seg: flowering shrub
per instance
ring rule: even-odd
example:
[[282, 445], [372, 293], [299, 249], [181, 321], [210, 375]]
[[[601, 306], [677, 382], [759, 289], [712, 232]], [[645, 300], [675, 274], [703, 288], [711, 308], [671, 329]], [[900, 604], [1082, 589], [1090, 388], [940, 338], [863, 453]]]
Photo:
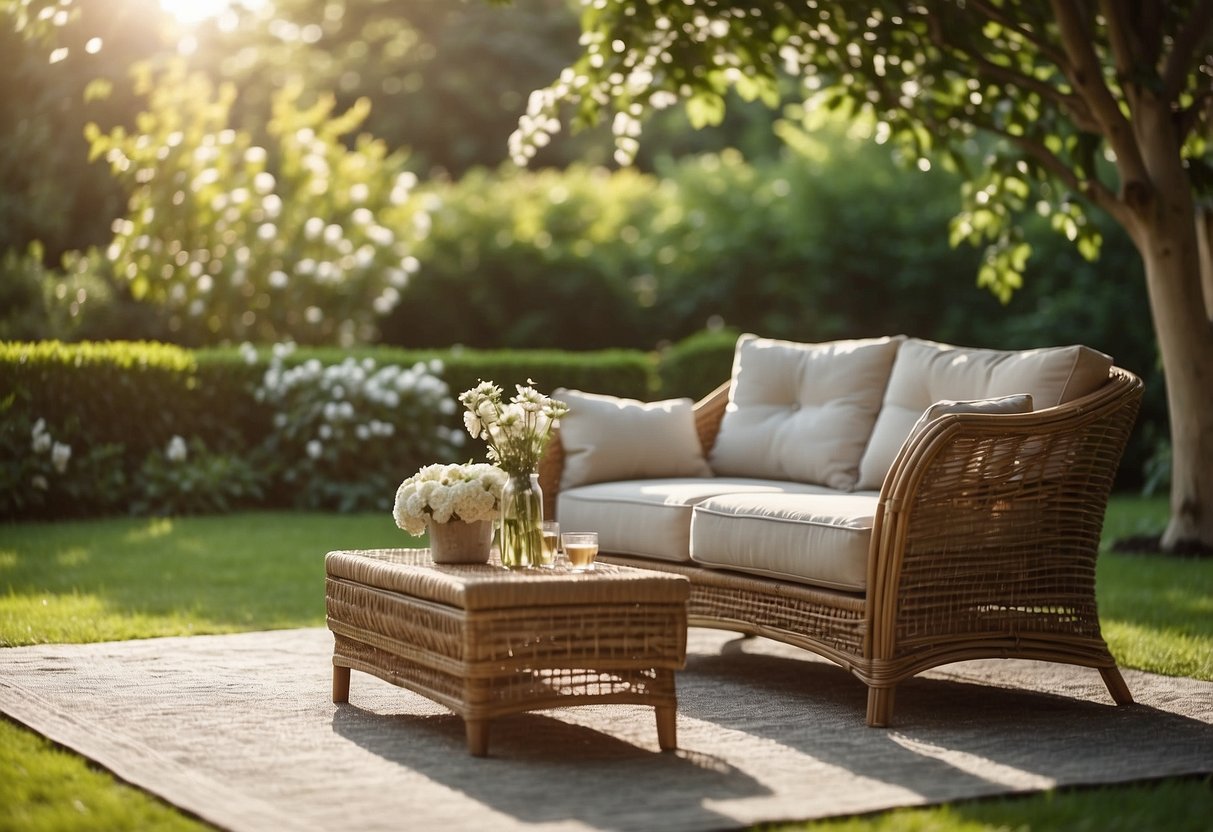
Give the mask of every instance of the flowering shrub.
[[387, 509], [401, 470], [414, 469], [426, 462], [452, 459], [464, 438], [445, 424], [457, 408], [439, 374], [442, 362], [416, 363], [410, 369], [390, 364], [381, 367], [369, 357], [359, 361], [352, 358], [327, 366], [314, 358], [289, 368], [285, 362], [294, 349], [293, 343], [275, 345], [270, 363], [254, 396], [274, 409], [273, 430], [265, 445], [266, 459], [274, 462], [277, 481], [288, 491], [288, 502], [298, 508], [349, 510]]
[[13, 408], [15, 397], [11, 396], [0, 405], [0, 458], [6, 461], [0, 468], [0, 517], [51, 517], [74, 516], [94, 510], [97, 505], [112, 507], [118, 505], [125, 495], [126, 479], [121, 465], [122, 447], [111, 443], [100, 444], [77, 452], [68, 437], [78, 433], [72, 417], [67, 428], [51, 427], [43, 416], [33, 419]]
[[565, 403], [551, 399], [531, 386], [516, 385], [517, 393], [508, 404], [503, 402], [501, 388], [491, 382], [482, 381], [478, 386], [461, 394], [459, 400], [465, 406], [464, 425], [471, 436], [487, 441], [489, 457], [508, 473], [528, 473], [535, 470], [546, 448], [554, 422], [569, 411]]
[[213, 453], [198, 436], [188, 440], [174, 434], [162, 450], [153, 451], [146, 458], [134, 479], [134, 496], [128, 508], [132, 514], [161, 516], [227, 512], [244, 505], [252, 504], [263, 498], [265, 476], [254, 462], [240, 455]]
[[496, 519], [499, 515], [501, 491], [506, 479], [505, 473], [499, 467], [489, 464], [480, 463], [461, 465], [431, 464], [420, 469], [416, 474], [402, 482], [396, 493], [393, 515], [398, 527], [415, 536], [423, 535], [429, 523], [444, 523], [452, 521], [472, 522]]
[[148, 110], [139, 116], [140, 130], [132, 134], [119, 127], [106, 134], [93, 124], [87, 131], [93, 158], [103, 157], [130, 194], [128, 215], [115, 221], [106, 257], [134, 297], [161, 307], [176, 340], [197, 343], [247, 339], [265, 342], [289, 338], [305, 342], [349, 345], [374, 339], [377, 320], [394, 309], [411, 274], [419, 267], [412, 247], [430, 231], [429, 212], [414, 192], [418, 177], [406, 168], [407, 157], [364, 135], [351, 139], [369, 113], [369, 102], [360, 100], [344, 113], [336, 113], [332, 95], [305, 109], [300, 101], [305, 91], [296, 83], [276, 92], [267, 126], [268, 148], [256, 145], [250, 133], [229, 127], [237, 92], [231, 84], [215, 89], [208, 80], [175, 64], [161, 75], [143, 74], [137, 90], [148, 96]]

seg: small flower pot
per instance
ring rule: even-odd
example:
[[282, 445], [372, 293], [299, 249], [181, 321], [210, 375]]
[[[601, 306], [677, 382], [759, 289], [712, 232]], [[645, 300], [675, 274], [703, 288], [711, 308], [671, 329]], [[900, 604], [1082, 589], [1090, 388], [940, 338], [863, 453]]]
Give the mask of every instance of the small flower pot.
[[461, 563], [487, 563], [490, 556], [494, 524], [490, 521], [463, 522], [456, 519], [446, 523], [431, 523], [429, 529], [431, 558], [436, 563], [448, 564]]

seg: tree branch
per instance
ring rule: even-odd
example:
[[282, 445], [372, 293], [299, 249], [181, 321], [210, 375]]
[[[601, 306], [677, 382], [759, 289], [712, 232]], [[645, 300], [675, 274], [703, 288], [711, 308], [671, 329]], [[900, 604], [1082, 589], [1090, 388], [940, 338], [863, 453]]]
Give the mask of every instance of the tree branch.
[[950, 52], [973, 63], [975, 75], [988, 78], [1035, 93], [1045, 100], [1050, 101], [1068, 113], [1078, 127], [1087, 132], [1102, 132], [1100, 126], [1093, 116], [1085, 100], [1077, 94], [1066, 94], [1055, 86], [1025, 73], [992, 62], [980, 51], [970, 46], [949, 40], [940, 20], [933, 17], [928, 20], [928, 29], [932, 42], [943, 52]]
[[1143, 64], [1153, 64], [1143, 53], [1141, 39], [1129, 19], [1130, 10], [1125, 0], [1100, 0], [1101, 9], [1108, 31], [1115, 69], [1122, 84], [1138, 72]]
[[1199, 44], [1203, 42], [1209, 34], [1211, 21], [1213, 23], [1213, 0], [1200, 0], [1188, 19], [1187, 25], [1180, 28], [1175, 37], [1162, 70], [1162, 96], [1165, 101], [1175, 101], [1182, 90], [1190, 67], [1190, 63]]
[[1132, 130], [1132, 126], [1121, 111], [1118, 102], [1103, 80], [1102, 68], [1093, 46], [1093, 35], [1080, 14], [1077, 0], [1051, 0], [1067, 58], [1060, 66], [1063, 72], [1088, 105], [1101, 133], [1108, 141], [1124, 171], [1128, 174], [1125, 178], [1126, 185], [1133, 181], [1148, 182], [1149, 178]]

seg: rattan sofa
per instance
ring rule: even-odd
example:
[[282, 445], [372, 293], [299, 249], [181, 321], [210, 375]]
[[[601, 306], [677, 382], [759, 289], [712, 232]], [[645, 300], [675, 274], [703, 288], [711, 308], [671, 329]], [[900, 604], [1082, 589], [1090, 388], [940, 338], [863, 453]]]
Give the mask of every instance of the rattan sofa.
[[[1020, 413], [953, 412], [919, 423], [897, 451], [872, 501], [861, 589], [843, 588], [697, 562], [690, 551], [684, 559], [647, 556], [622, 543], [612, 552], [612, 534], [603, 535], [601, 558], [610, 562], [683, 574], [691, 580], [688, 625], [724, 629], [790, 643], [834, 661], [868, 686], [866, 721], [871, 727], [891, 724], [896, 685], [923, 670], [967, 659], [1009, 657], [1069, 663], [1098, 669], [1115, 703], [1128, 705], [1133, 699], [1101, 634], [1095, 592], [1097, 553], [1109, 493], [1140, 403], [1142, 383], [1135, 375], [1113, 366], [1108, 357], [1103, 384], [1064, 403]], [[568, 525], [563, 514], [577, 507], [576, 525], [588, 525], [584, 506], [570, 501], [579, 489], [566, 487], [570, 460], [562, 435], [572, 425], [562, 425], [539, 467], [547, 512]], [[736, 410], [737, 362], [732, 379], [691, 407], [694, 430], [705, 459], [710, 460], [730, 410]], [[700, 480], [662, 478], [646, 470], [628, 482], [579, 486], [583, 492], [630, 486], [660, 495], [663, 482], [712, 484], [719, 474]], [[707, 499], [681, 507], [708, 534]], [[813, 561], [812, 534], [806, 534], [800, 558]], [[791, 500], [775, 483], [770, 500]], [[880, 407], [887, 408], [893, 385], [889, 382]], [[716, 525], [712, 545], [724, 526]], [[624, 541], [626, 528], [613, 536]]]

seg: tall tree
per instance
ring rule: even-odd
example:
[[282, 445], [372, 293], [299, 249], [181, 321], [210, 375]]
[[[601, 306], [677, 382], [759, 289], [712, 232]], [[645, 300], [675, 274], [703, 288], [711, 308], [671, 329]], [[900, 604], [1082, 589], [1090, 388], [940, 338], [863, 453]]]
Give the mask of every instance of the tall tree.
[[1044, 212], [1089, 258], [1098, 256], [1099, 237], [1082, 212], [1090, 206], [1106, 212], [1125, 229], [1143, 259], [1153, 324], [1166, 377], [1173, 456], [1171, 516], [1161, 544], [1169, 550], [1189, 543], [1213, 547], [1213, 268], [1202, 196], [1213, 175], [1208, 144], [1213, 104], [1213, 0], [815, 0], [647, 0], [595, 0], [582, 11], [582, 55], [550, 87], [534, 93], [511, 143], [516, 160], [523, 162], [559, 128], [565, 105], [572, 105], [574, 126], [596, 123], [611, 113], [618, 161], [627, 163], [636, 151], [643, 116], [681, 101], [695, 124], [719, 123], [729, 89], [778, 108], [787, 77], [811, 107], [848, 107], [875, 115], [882, 136], [908, 141], [924, 165], [930, 152], [946, 153], [966, 174], [961, 210], [953, 223], [953, 237], [987, 247], [977, 281], [1005, 298], [1019, 285], [1029, 249], [1016, 227], [1026, 211]]

